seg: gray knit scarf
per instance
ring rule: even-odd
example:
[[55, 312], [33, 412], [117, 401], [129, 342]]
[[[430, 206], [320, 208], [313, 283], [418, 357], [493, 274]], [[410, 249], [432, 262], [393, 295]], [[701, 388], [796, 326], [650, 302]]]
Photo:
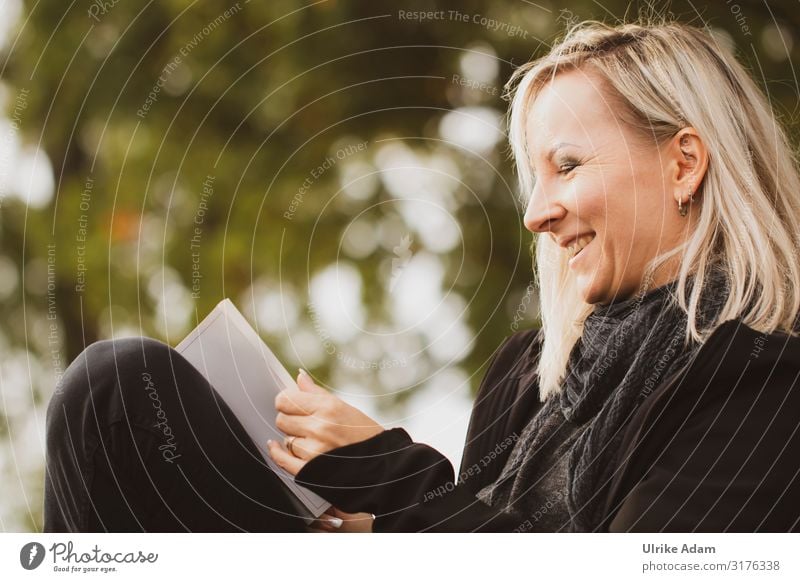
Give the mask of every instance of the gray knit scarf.
[[[542, 481], [542, 451], [553, 451], [553, 441], [563, 438], [558, 426], [571, 425], [573, 441], [566, 453], [566, 476], [558, 481], [566, 483], [565, 499], [569, 517], [568, 529], [572, 531], [592, 531], [601, 524], [603, 506], [616, 464], [615, 458], [627, 424], [640, 405], [664, 380], [685, 367], [700, 346], [697, 342], [684, 343], [687, 316], [673, 301], [677, 281], [628, 299], [596, 307], [585, 321], [582, 335], [570, 353], [566, 378], [560, 395], [548, 399], [522, 432], [498, 480], [480, 491], [478, 497], [489, 504], [522, 516], [531, 516], [541, 505], [541, 496], [528, 494]], [[724, 276], [714, 271], [708, 278], [701, 297], [698, 320], [701, 326], [715, 317], [728, 294]], [[520, 381], [535, 382], [535, 367], [530, 349], [521, 363]]]

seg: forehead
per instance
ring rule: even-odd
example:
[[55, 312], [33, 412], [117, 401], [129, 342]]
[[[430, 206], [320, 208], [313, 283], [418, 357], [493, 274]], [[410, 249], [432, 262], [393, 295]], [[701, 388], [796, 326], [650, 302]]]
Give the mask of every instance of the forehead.
[[526, 123], [526, 135], [529, 151], [535, 156], [544, 156], [552, 145], [559, 142], [568, 142], [588, 147], [608, 136], [609, 131], [620, 132], [618, 120], [614, 114], [614, 108], [598, 76], [581, 70], [571, 70], [557, 75], [540, 90], [529, 107]]

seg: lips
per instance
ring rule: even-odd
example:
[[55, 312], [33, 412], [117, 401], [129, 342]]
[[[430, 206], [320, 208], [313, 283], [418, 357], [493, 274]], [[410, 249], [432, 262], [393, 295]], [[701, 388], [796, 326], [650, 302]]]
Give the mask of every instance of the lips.
[[595, 233], [589, 233], [591, 234], [582, 235], [575, 240], [572, 244], [567, 247], [567, 250], [571, 258], [573, 258], [579, 254], [595, 237]]

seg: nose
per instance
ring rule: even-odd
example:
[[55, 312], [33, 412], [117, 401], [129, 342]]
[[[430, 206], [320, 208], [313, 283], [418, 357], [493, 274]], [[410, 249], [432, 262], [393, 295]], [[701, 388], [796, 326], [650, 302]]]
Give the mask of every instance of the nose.
[[524, 217], [524, 224], [527, 230], [536, 233], [549, 232], [553, 230], [554, 225], [566, 216], [566, 209], [558, 202], [557, 197], [547, 194], [542, 187], [541, 181], [537, 181], [529, 200]]

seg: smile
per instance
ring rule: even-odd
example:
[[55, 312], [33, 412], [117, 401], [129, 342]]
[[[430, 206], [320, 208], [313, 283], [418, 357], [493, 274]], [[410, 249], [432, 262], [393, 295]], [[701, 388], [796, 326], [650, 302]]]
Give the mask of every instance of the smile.
[[571, 245], [567, 249], [571, 259], [579, 254], [594, 238], [596, 234], [588, 234], [580, 237]]

